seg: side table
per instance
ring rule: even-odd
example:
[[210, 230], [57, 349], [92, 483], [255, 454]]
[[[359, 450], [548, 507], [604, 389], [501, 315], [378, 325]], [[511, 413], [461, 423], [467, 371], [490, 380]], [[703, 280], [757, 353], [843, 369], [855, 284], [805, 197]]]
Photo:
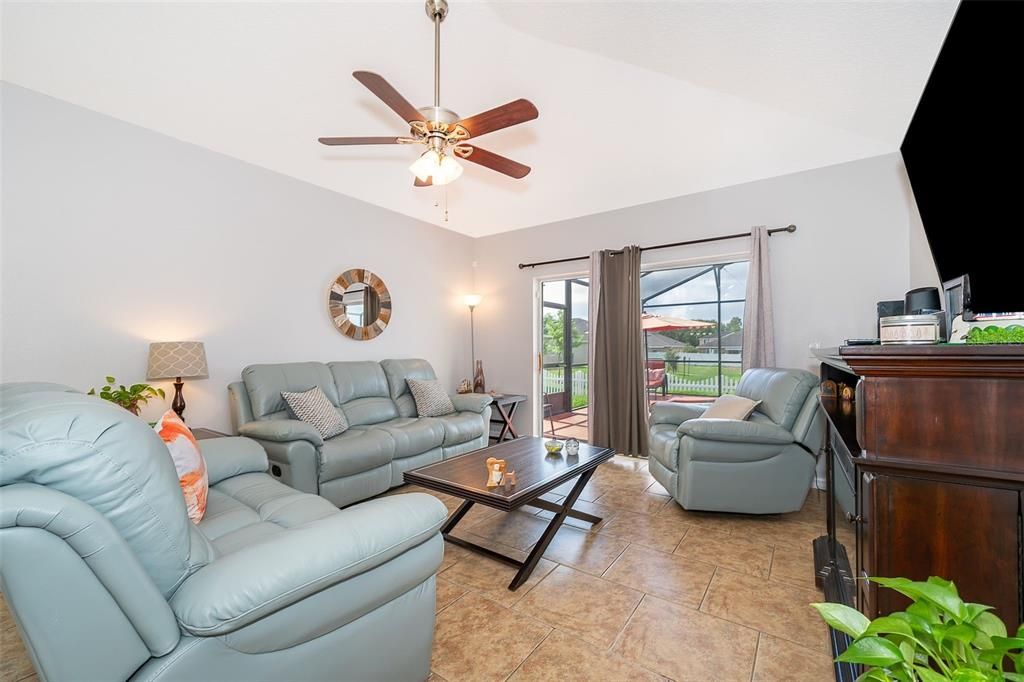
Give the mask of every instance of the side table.
[[519, 405], [527, 400], [527, 395], [517, 394], [492, 393], [493, 402], [492, 407], [491, 423], [499, 426], [498, 436], [491, 435], [490, 439], [496, 443], [515, 439], [519, 437], [513, 425], [513, 419]]

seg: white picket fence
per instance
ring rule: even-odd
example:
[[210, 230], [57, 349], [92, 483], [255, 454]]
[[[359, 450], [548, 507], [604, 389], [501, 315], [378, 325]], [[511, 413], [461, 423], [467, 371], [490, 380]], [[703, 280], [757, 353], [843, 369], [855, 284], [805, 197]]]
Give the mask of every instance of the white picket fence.
[[[706, 395], [713, 396], [718, 394], [718, 378], [714, 376], [703, 379], [690, 379], [677, 375], [668, 373], [667, 390], [669, 394], [698, 395]], [[544, 370], [543, 383], [543, 390], [545, 394], [563, 392], [565, 387], [564, 372], [558, 368], [549, 368]], [[588, 372], [583, 369], [574, 369], [572, 373], [572, 395], [588, 395]], [[722, 391], [729, 394], [734, 393], [740, 379], [730, 376], [722, 376]]]

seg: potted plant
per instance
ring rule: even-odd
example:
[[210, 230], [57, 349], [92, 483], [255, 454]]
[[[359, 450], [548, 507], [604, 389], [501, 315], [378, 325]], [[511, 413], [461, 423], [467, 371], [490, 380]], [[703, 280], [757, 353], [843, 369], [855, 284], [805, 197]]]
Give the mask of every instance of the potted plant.
[[[134, 414], [138, 416], [140, 409], [140, 404], [147, 404], [150, 398], [165, 398], [165, 393], [163, 389], [153, 387], [147, 384], [135, 384], [128, 387], [121, 385], [116, 385], [116, 380], [112, 375], [105, 377], [107, 384], [101, 388], [98, 394], [101, 399], [115, 403]], [[96, 388], [88, 390], [88, 395], [97, 395]]]
[[864, 665], [865, 671], [857, 680], [867, 682], [994, 682], [1001, 681], [1024, 682], [1024, 624], [1018, 629], [1015, 637], [1008, 637], [1005, 625], [987, 606], [962, 601], [953, 582], [931, 576], [925, 583], [902, 578], [869, 578], [874, 582], [905, 595], [913, 602], [906, 610], [869, 620], [857, 610], [838, 603], [817, 603], [812, 605], [830, 626], [851, 636], [852, 642], [836, 661]]

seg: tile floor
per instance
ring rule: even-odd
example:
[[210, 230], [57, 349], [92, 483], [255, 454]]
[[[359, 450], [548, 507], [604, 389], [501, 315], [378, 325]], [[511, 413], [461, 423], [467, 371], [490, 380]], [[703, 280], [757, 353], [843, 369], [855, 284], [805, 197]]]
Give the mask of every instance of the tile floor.
[[[782, 516], [765, 517], [687, 512], [674, 503], [648, 473], [646, 461], [618, 457], [601, 466], [576, 506], [605, 518], [596, 528], [574, 520], [561, 529], [528, 582], [514, 593], [505, 589], [515, 569], [450, 544], [437, 579], [437, 618], [431, 682], [567, 680], [640, 680], [792, 682], [832, 680], [826, 628], [807, 604], [823, 598], [814, 585], [810, 540], [824, 533], [824, 495], [812, 491], [802, 511]], [[455, 533], [522, 559], [539, 536], [550, 513], [530, 509], [507, 514], [477, 506]], [[37, 680], [0, 596], [0, 681], [16, 682]], [[456, 498], [435, 494], [451, 510], [459, 504]], [[388, 494], [414, 491], [409, 485]]]
[[[596, 528], [571, 520], [556, 536], [530, 580], [515, 593], [505, 589], [515, 570], [450, 544], [438, 580], [438, 612], [431, 682], [485, 680], [640, 680], [796, 682], [832, 680], [826, 628], [808, 604], [823, 599], [814, 584], [810, 541], [824, 532], [824, 495], [813, 490], [803, 510], [794, 514], [767, 517], [687, 512], [674, 503], [649, 474], [645, 460], [618, 457], [600, 467], [576, 507], [605, 518]], [[522, 558], [541, 534], [548, 513], [529, 509], [508, 514], [484, 509], [475, 521], [461, 523], [454, 534]], [[460, 502], [451, 496], [432, 493], [453, 510]], [[416, 490], [410, 486], [391, 493]]]

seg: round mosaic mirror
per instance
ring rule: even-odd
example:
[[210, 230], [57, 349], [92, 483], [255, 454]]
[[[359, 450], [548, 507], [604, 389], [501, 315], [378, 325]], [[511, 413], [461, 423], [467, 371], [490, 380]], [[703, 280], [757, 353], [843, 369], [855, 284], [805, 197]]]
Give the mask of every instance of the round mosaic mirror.
[[329, 311], [333, 322], [340, 332], [355, 340], [369, 340], [378, 336], [387, 326], [391, 317], [392, 307], [390, 294], [385, 284], [376, 274], [364, 269], [351, 269], [340, 274], [331, 285], [328, 297]]

